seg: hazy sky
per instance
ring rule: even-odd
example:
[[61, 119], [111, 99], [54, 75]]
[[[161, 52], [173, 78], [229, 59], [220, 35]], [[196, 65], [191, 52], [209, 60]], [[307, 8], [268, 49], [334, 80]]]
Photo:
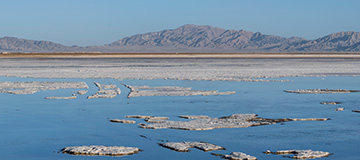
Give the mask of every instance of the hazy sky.
[[176, 28], [185, 24], [208, 25], [228, 29], [245, 30], [255, 32], [259, 31], [264, 34], [277, 35], [285, 37], [297, 36], [309, 39], [313, 39], [336, 32], [345, 31], [360, 31], [360, 0], [0, 0], [0, 37], [7, 36], [38, 40], [47, 40], [67, 45], [100, 45], [107, 44], [125, 37], [136, 34]]

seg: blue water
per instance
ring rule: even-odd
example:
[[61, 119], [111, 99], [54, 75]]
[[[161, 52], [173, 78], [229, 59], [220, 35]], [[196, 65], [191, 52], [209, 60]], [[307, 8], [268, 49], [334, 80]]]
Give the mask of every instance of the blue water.
[[[360, 135], [360, 114], [351, 111], [360, 109], [360, 93], [336, 94], [293, 94], [284, 92], [282, 90], [327, 88], [332, 89], [349, 89], [360, 90], [360, 77], [312, 77], [290, 78], [291, 82], [237, 82], [203, 81], [153, 80], [125, 80], [103, 79], [40, 79], [1, 77], [0, 81], [85, 81], [90, 87], [87, 94], [71, 100], [48, 100], [43, 98], [49, 96], [70, 96], [72, 92], [80, 89], [64, 89], [52, 91], [43, 91], [30, 95], [15, 95], [0, 93], [0, 159], [31, 159], [35, 160], [62, 159], [183, 159], [221, 159], [209, 153], [227, 154], [238, 151], [263, 159], [269, 160], [288, 159], [278, 155], [266, 155], [261, 152], [268, 150], [272, 151], [290, 149], [309, 149], [334, 153], [329, 157], [321, 159], [341, 160], [339, 159], [356, 160], [360, 159]], [[156, 130], [142, 129], [135, 124], [122, 124], [109, 122], [110, 119], [123, 119], [127, 115], [139, 115], [168, 116], [172, 120], [184, 120], [176, 117], [180, 115], [207, 115], [213, 117], [226, 116], [238, 113], [254, 113], [264, 118], [332, 118], [328, 121], [289, 122], [270, 125], [246, 128], [219, 129], [203, 131], [191, 131], [167, 129]], [[120, 84], [122, 83], [130, 85], [173, 86], [191, 87], [197, 90], [237, 91], [235, 95], [205, 96], [167, 96], [126, 98], [129, 90]], [[96, 156], [76, 156], [60, 153], [61, 148], [78, 145], [98, 145], [139, 147], [142, 151], [137, 154], [120, 157]], [[159, 146], [162, 141], [176, 142], [185, 141], [200, 141], [212, 143], [226, 148], [228, 150], [206, 152], [196, 149], [183, 153], [170, 150]], [[86, 99], [87, 96], [94, 94], [97, 90], [94, 81], [104, 84], [111, 83], [120, 86], [122, 94], [112, 99]], [[321, 105], [322, 101], [338, 101], [343, 103], [338, 105]], [[344, 111], [333, 111], [339, 107], [345, 107]], [[144, 123], [143, 119], [133, 119], [140, 123]]]

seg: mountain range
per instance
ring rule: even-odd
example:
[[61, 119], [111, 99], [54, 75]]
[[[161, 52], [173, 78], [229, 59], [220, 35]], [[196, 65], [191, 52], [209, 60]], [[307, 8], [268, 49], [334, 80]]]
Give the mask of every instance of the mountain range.
[[249, 52], [360, 52], [360, 32], [355, 32], [351, 31], [334, 33], [314, 40], [309, 40], [299, 37], [294, 37], [288, 38], [272, 35], [266, 35], [256, 31], [256, 33], [242, 30], [228, 30], [211, 26], [195, 25], [185, 25], [174, 29], [170, 29], [157, 32], [153, 32], [135, 35], [121, 39], [110, 44], [99, 46], [89, 46], [85, 47], [73, 46], [67, 46], [48, 41], [39, 41], [15, 38], [16, 37], [6, 37], [0, 38], [0, 52], [161, 52]]

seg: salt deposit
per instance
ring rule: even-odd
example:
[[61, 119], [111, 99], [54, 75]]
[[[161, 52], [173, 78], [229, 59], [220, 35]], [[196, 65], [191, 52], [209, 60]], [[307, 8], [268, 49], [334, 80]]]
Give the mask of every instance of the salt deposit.
[[113, 98], [120, 94], [121, 94], [121, 92], [119, 88], [115, 85], [111, 84], [110, 85], [106, 85], [100, 84], [96, 82], [93, 83], [100, 89], [96, 92], [96, 93], [90, 96], [88, 96], [88, 99], [99, 98]]
[[164, 128], [170, 129], [193, 130], [209, 130], [221, 128], [243, 128], [255, 126], [274, 124], [281, 122], [296, 121], [325, 121], [331, 119], [325, 118], [302, 118], [304, 119], [296, 118], [271, 119], [262, 118], [258, 118], [256, 114], [235, 114], [225, 117], [219, 118], [199, 119], [187, 121], [164, 121], [160, 123], [143, 124], [139, 124], [141, 128], [148, 129], [166, 129]]
[[189, 119], [211, 119], [211, 117], [204, 115], [181, 115], [178, 117], [182, 118]]
[[336, 108], [335, 111], [344, 111], [344, 108]]
[[163, 120], [162, 120], [149, 118], [144, 120], [148, 123], [164, 123], [167, 121]]
[[66, 147], [61, 150], [64, 154], [65, 153], [76, 155], [97, 155], [116, 156], [121, 156], [134, 154], [140, 151], [140, 149], [138, 148], [133, 147], [115, 146], [97, 146], [93, 145], [95, 146], [82, 146]]
[[162, 79], [185, 80], [233, 81], [269, 81], [274, 80], [267, 78], [282, 77], [313, 76], [349, 76], [360, 75], [360, 59], [356, 58], [347, 59], [341, 58], [283, 58], [253, 58], [251, 56], [244, 58], [190, 58], [159, 58], [111, 58], [105, 60], [101, 58], [46, 58], [38, 59], [34, 58], [14, 59], [1, 59], [0, 68], [7, 68], [0, 70], [0, 76], [26, 77], [39, 78], [104, 78], [127, 79]]
[[332, 105], [341, 104], [341, 102], [320, 102], [320, 104]]
[[340, 89], [308, 89], [306, 90], [300, 89], [296, 90], [284, 90], [284, 92], [290, 93], [307, 94], [321, 94], [338, 93], [344, 93], [359, 92], [358, 90], [354, 90]]
[[145, 119], [146, 122], [151, 123], [163, 123], [166, 121], [163, 121], [169, 119], [169, 117], [158, 117], [143, 115], [130, 115], [128, 116], [124, 116], [127, 118], [134, 118]]
[[111, 119], [110, 122], [119, 123], [136, 123], [136, 121], [131, 120], [117, 119]]
[[44, 99], [75, 99], [78, 97], [76, 96], [71, 96], [67, 97], [44, 97]]
[[164, 86], [159, 87], [139, 86], [135, 86], [125, 85], [126, 87], [130, 89], [130, 93], [128, 94], [128, 98], [134, 97], [147, 96], [182, 96], [197, 95], [201, 95], [205, 96], [210, 95], [226, 95], [235, 94], [235, 92], [225, 92], [211, 91], [193, 90], [189, 87], [184, 87]]
[[129, 116], [125, 116], [125, 118], [135, 118], [144, 119], [153, 117], [153, 116], [139, 115], [127, 115]]
[[188, 152], [189, 150], [189, 148], [196, 148], [202, 150], [206, 152], [207, 151], [218, 150], [222, 150], [226, 149], [220, 146], [204, 142], [168, 142], [166, 143], [160, 143], [159, 145], [164, 147], [169, 148], [176, 151], [183, 152]]
[[282, 150], [274, 152], [271, 152], [269, 151], [265, 153], [271, 153], [275, 154], [282, 155], [294, 154], [295, 155], [290, 158], [297, 159], [311, 159], [325, 157], [329, 156], [330, 154], [329, 152], [317, 151], [313, 151], [309, 149], [310, 150]]
[[77, 89], [82, 88], [87, 89], [88, 87], [86, 83], [84, 82], [46, 82], [29, 81], [25, 82], [0, 82], [0, 93], [19, 94], [31, 94], [35, 93], [39, 91], [53, 90], [62, 89]]
[[170, 118], [168, 117], [149, 117], [151, 118], [147, 118], [144, 120], [148, 123], [164, 123], [166, 119], [167, 120]]
[[233, 152], [229, 155], [225, 155], [224, 158], [228, 159], [237, 160], [257, 160], [257, 158], [253, 156], [248, 155], [241, 152]]
[[168, 117], [152, 117], [148, 119], [151, 119], [156, 120], [154, 119], [161, 120], [166, 120], [170, 118]]
[[89, 91], [85, 90], [81, 90], [76, 92], [78, 93], [76, 94], [83, 95], [85, 94]]
[[91, 96], [86, 97], [89, 99], [100, 98], [112, 98], [116, 97], [116, 95], [110, 94], [101, 95], [99, 94], [95, 94]]

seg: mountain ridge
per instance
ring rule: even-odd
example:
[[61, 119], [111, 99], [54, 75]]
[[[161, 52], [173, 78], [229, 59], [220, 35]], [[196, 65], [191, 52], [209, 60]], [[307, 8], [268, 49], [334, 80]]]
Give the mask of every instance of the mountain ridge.
[[323, 37], [318, 38], [314, 40], [310, 40], [300, 37], [293, 37], [287, 38], [274, 35], [268, 35], [257, 32], [253, 32], [242, 30], [225, 29], [206, 25], [196, 25], [188, 24], [174, 29], [168, 29], [156, 32], [150, 32], [126, 37], [112, 43], [101, 46], [89, 46], [85, 47], [71, 46], [66, 46], [61, 44], [48, 41], [37, 41], [24, 39], [20, 39], [13, 37], [6, 37], [0, 38], [0, 51], [25, 52], [360, 52], [360, 32], [349, 31], [333, 33]]

